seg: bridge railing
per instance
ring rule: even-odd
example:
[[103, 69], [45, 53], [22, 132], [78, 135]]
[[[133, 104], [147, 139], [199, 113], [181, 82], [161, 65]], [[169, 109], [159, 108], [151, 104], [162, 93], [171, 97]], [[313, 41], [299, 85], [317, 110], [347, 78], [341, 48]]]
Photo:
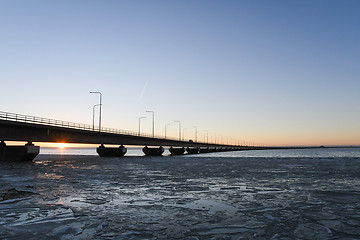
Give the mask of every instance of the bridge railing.
[[[50, 126], [63, 127], [73, 129], [85, 130], [97, 132], [109, 133], [127, 135], [146, 137], [152, 138], [153, 136], [150, 134], [145, 134], [143, 133], [139, 134], [138, 132], [122, 130], [110, 128], [102, 127], [100, 132], [98, 127], [86, 124], [83, 124], [65, 121], [53, 119], [39, 117], [19, 114], [7, 112], [0, 111], [0, 119], [3, 120], [13, 121], [18, 122], [31, 123]], [[164, 139], [163, 137], [155, 136], [155, 138]], [[177, 140], [170, 138], [165, 138], [168, 140]]]

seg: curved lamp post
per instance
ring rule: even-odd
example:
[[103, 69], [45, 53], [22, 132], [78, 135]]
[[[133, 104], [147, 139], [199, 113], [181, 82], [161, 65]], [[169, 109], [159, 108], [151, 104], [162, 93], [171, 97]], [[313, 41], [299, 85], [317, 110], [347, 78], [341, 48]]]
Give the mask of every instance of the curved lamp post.
[[152, 133], [154, 139], [154, 111], [145, 111], [148, 113], [152, 113]]
[[197, 127], [195, 126], [192, 127], [195, 128], [195, 142], [197, 142]]
[[95, 117], [94, 119], [95, 113], [95, 107], [100, 106], [100, 104], [97, 104], [93, 106], [93, 110], [92, 114], [93, 112], [92, 116], [93, 114], [92, 119], [93, 121], [92, 128], [94, 132]]
[[91, 92], [89, 93], [99, 94], [100, 98], [100, 102], [99, 104], [100, 108], [99, 121], [99, 133], [101, 130], [101, 122], [102, 108], [102, 93], [100, 92]]
[[[206, 132], [206, 142], [208, 145], [208, 130], [204, 130], [204, 132]], [[204, 137], [205, 138], [205, 134]], [[204, 139], [204, 140], [205, 140], [205, 139]]]

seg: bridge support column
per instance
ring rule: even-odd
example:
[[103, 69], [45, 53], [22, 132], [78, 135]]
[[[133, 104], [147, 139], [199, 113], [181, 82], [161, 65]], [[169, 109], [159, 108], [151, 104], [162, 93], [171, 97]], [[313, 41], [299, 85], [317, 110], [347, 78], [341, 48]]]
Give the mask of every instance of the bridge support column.
[[31, 161], [38, 155], [40, 151], [40, 147], [38, 146], [34, 146], [33, 142], [29, 142], [23, 146], [7, 146], [4, 141], [1, 141], [0, 146], [0, 160], [11, 161]]
[[209, 152], [217, 152], [219, 150], [215, 147], [211, 148], [209, 148]]
[[163, 154], [164, 150], [165, 149], [161, 146], [157, 148], [150, 148], [146, 146], [143, 149], [143, 153], [144, 151], [145, 155], [150, 156], [161, 156]]
[[173, 155], [183, 155], [185, 151], [185, 148], [183, 147], [178, 148], [170, 147], [169, 150], [172, 156]]
[[199, 151], [201, 153], [209, 153], [210, 151], [211, 150], [207, 147], [201, 147]]
[[187, 147], [186, 150], [188, 154], [198, 154], [200, 150], [198, 147]]
[[114, 147], [105, 147], [102, 143], [97, 149], [97, 153], [98, 153], [100, 157], [122, 157], [126, 154], [127, 150], [127, 148], [126, 148], [122, 145], [119, 147], [118, 148]]

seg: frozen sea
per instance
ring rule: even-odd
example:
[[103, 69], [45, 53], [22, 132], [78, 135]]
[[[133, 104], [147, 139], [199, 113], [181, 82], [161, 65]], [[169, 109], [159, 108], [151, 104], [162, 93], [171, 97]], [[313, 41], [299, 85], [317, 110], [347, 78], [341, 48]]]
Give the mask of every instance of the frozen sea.
[[25, 163], [9, 162], [0, 162], [0, 239], [185, 239], [189, 240], [210, 239], [360, 239], [360, 148], [245, 151], [176, 156], [149, 157], [143, 156], [140, 148], [128, 149], [128, 154], [122, 158], [101, 158], [96, 155], [95, 149], [61, 149], [41, 148], [41, 154], [32, 162]]

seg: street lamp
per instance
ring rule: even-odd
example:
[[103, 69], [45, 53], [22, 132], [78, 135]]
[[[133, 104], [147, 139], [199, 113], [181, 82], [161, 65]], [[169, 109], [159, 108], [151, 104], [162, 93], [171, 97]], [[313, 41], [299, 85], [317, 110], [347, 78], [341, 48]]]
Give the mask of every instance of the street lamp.
[[195, 142], [197, 142], [197, 127], [195, 126], [192, 127], [195, 128]]
[[138, 134], [140, 135], [141, 126], [140, 128], [141, 124], [140, 126], [141, 122], [141, 119], [147, 118], [145, 117], [139, 117], [139, 127]]
[[165, 124], [165, 138], [166, 140], [167, 127], [168, 126], [172, 124]]
[[154, 111], [147, 111], [145, 112], [152, 113], [152, 126], [153, 124], [152, 129], [153, 139], [155, 135], [154, 134]]
[[[203, 130], [207, 133], [206, 137], [207, 135], [206, 140], [207, 145], [208, 143], [208, 130]], [[204, 137], [205, 139], [205, 136]]]
[[181, 122], [176, 120], [173, 122], [178, 122], [179, 124], [179, 141], [181, 141]]
[[100, 104], [97, 104], [93, 106], [93, 112], [92, 112], [93, 114], [92, 117], [93, 115], [92, 119], [93, 121], [92, 128], [94, 132], [94, 128], [95, 118], [94, 120], [95, 112], [95, 107], [100, 106]]
[[99, 133], [101, 130], [101, 122], [102, 108], [102, 93], [100, 92], [89, 92], [92, 93], [99, 94], [100, 98], [100, 102], [99, 104], [100, 108], [99, 119]]

